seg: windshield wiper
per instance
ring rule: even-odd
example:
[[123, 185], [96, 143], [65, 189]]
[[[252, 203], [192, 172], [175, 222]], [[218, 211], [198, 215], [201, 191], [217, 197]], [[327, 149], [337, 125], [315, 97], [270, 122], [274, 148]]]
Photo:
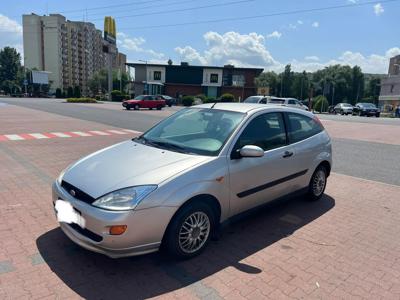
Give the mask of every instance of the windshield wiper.
[[178, 145], [167, 142], [160, 141], [156, 141], [152, 140], [151, 143], [155, 144], [163, 148], [168, 150], [169, 149], [174, 150], [178, 152], [187, 153], [191, 153], [185, 147]]

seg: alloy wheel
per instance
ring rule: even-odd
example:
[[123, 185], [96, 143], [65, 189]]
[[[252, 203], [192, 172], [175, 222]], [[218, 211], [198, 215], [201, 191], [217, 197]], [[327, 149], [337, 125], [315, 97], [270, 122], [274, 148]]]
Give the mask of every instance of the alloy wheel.
[[190, 254], [195, 252], [202, 248], [206, 242], [210, 233], [210, 220], [207, 214], [200, 211], [196, 211], [188, 216], [182, 224], [179, 233], [179, 246], [184, 253]]
[[319, 196], [322, 194], [325, 188], [326, 182], [326, 175], [324, 171], [322, 170], [318, 170], [314, 176], [312, 184], [312, 190], [314, 195], [318, 197]]

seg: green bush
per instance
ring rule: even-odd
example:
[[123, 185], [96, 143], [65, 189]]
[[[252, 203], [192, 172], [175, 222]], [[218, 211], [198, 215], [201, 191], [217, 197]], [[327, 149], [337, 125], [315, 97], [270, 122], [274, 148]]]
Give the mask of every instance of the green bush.
[[56, 91], [56, 98], [62, 98], [62, 92], [60, 88], [57, 88]]
[[80, 98], [81, 96], [81, 91], [79, 86], [75, 86], [74, 89], [73, 93], [75, 98]]
[[97, 103], [97, 101], [93, 98], [67, 98], [67, 102], [70, 103]]
[[321, 96], [317, 96], [314, 100], [314, 103], [313, 108], [315, 111], [322, 112], [326, 112], [328, 111], [329, 103], [326, 98], [325, 96], [319, 95]]
[[111, 95], [112, 101], [121, 102], [124, 100], [129, 99], [130, 99], [130, 96], [127, 94], [120, 92], [122, 91], [117, 90], [113, 90], [111, 93]]
[[194, 97], [192, 96], [184, 96], [182, 99], [182, 104], [185, 106], [192, 106], [194, 101]]
[[221, 102], [234, 102], [235, 100], [235, 99], [234, 95], [233, 95], [229, 93], [226, 93], [222, 95], [220, 99]]
[[201, 99], [201, 100], [204, 104], [207, 98], [204, 94], [199, 94], [194, 97], [200, 99]]

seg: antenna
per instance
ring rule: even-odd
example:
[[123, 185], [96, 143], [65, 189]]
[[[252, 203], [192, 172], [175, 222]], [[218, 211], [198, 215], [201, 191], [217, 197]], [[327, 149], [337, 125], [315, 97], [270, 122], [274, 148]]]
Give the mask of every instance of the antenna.
[[214, 108], [214, 106], [218, 103], [217, 102], [213, 103], [213, 104], [210, 109]]

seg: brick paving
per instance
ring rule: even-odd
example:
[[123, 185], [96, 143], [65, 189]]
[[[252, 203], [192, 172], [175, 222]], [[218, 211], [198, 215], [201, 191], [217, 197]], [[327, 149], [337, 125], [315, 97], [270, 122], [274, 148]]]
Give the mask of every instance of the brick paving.
[[[295, 199], [273, 205], [225, 229], [221, 239], [211, 243], [203, 255], [190, 260], [177, 262], [160, 253], [137, 257], [114, 260], [82, 249], [71, 242], [60, 230], [53, 214], [50, 184], [62, 169], [75, 160], [98, 149], [126, 139], [126, 135], [94, 136], [90, 138], [29, 140], [21, 142], [0, 142], [0, 299], [75, 299], [79, 298], [98, 299], [139, 299], [155, 297], [161, 299], [346, 299], [400, 299], [400, 236], [398, 232], [400, 221], [400, 186], [389, 185], [333, 173], [330, 177], [325, 197], [319, 202], [309, 202], [304, 199]], [[0, 131], [20, 133], [28, 131], [40, 132], [106, 129], [104, 125], [62, 117], [62, 121], [55, 115], [30, 111], [31, 124], [25, 127], [9, 118], [6, 125], [3, 121], [2, 109], [0, 113]], [[25, 113], [26, 109], [12, 107], [16, 115]]]

